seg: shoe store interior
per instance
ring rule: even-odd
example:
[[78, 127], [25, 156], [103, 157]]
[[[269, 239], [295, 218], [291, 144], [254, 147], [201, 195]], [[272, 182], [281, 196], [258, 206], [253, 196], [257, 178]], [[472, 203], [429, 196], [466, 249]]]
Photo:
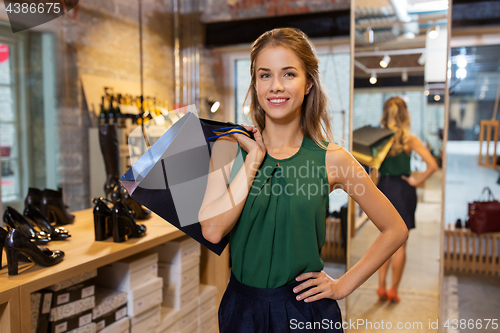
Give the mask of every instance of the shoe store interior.
[[[198, 156], [208, 156], [207, 140], [234, 124], [253, 125], [247, 93], [252, 80], [250, 51], [253, 40], [273, 28], [291, 27], [301, 29], [310, 39], [318, 56], [320, 74], [328, 99], [333, 135], [358, 161], [376, 184], [382, 163], [393, 142], [387, 135], [367, 143], [360, 137], [370, 129], [381, 127], [386, 101], [396, 98], [406, 104], [413, 135], [417, 136], [433, 157], [431, 165], [414, 151], [410, 154], [411, 176], [432, 175], [416, 187], [415, 224], [406, 242], [387, 263], [349, 296], [338, 301], [344, 323], [363, 322], [371, 325], [344, 326], [344, 332], [372, 332], [385, 322], [398, 332], [498, 332], [500, 327], [500, 148], [498, 144], [500, 123], [500, 1], [480, 0], [66, 0], [52, 3], [59, 14], [40, 13], [41, 0], [7, 1], [0, 9], [0, 197], [0, 332], [24, 333], [219, 332], [218, 309], [232, 271], [228, 245], [206, 242], [198, 228], [180, 223], [181, 216], [193, 216], [191, 208], [198, 196], [174, 191], [175, 183], [167, 180], [166, 170], [184, 172], [203, 157], [182, 156], [178, 147], [187, 146]], [[339, 188], [329, 194], [325, 244], [320, 251], [326, 273], [336, 280], [357, 263], [380, 233], [358, 204]], [[202, 122], [206, 140], [199, 144], [191, 130], [194, 113]], [[147, 177], [157, 173], [163, 177], [159, 183]], [[196, 169], [186, 182], [202, 175]], [[34, 10], [22, 12], [19, 2]]]

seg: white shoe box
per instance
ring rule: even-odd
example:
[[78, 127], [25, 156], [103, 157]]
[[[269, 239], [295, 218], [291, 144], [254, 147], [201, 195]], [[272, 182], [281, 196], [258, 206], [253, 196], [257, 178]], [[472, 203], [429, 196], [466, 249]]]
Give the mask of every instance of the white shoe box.
[[186, 236], [165, 243], [160, 245], [152, 250], [158, 252], [158, 261], [163, 262], [174, 264], [180, 264], [187, 259], [194, 256], [201, 256], [201, 247], [199, 243], [193, 239], [188, 236]]
[[130, 320], [128, 317], [124, 317], [119, 320], [99, 331], [99, 333], [127, 333], [129, 332], [130, 324]]
[[199, 296], [198, 300], [199, 300], [198, 310], [199, 316], [203, 315], [205, 312], [212, 308], [212, 307], [217, 308], [216, 295], [216, 288], [215, 286], [200, 284], [199, 287]]
[[198, 298], [199, 294], [199, 281], [195, 280], [191, 283], [180, 287], [173, 285], [163, 288], [163, 307], [170, 307], [178, 310], [180, 309], [190, 302]]
[[199, 332], [207, 333], [211, 332], [215, 332], [217, 324], [217, 310], [215, 306], [207, 311], [201, 316], [198, 317], [198, 322]]
[[179, 312], [179, 318], [178, 322], [179, 328], [179, 332], [186, 333], [191, 333], [193, 330], [197, 332], [198, 322], [198, 313], [197, 309], [198, 305], [198, 298], [196, 297], [182, 307]]
[[161, 307], [161, 321], [159, 325], [155, 329], [154, 333], [174, 333], [178, 332], [180, 328], [179, 321], [179, 311], [172, 308], [166, 307]]
[[100, 268], [99, 267], [97, 280], [99, 285], [113, 289], [117, 289], [125, 291], [131, 290], [144, 283], [157, 277], [158, 275], [158, 254], [155, 252], [143, 252]]
[[189, 259], [184, 262], [180, 265], [160, 262], [158, 264], [158, 276], [161, 276], [164, 280], [164, 285], [167, 286], [174, 285], [179, 287], [190, 284], [193, 280], [197, 280], [199, 285], [200, 267], [200, 257], [196, 256]]
[[128, 295], [127, 312], [129, 317], [134, 317], [162, 303], [163, 291], [162, 293], [163, 282], [162, 278], [156, 276], [155, 278], [143, 284], [132, 290], [128, 290]]
[[130, 318], [131, 322], [130, 333], [136, 333], [153, 332], [160, 323], [161, 321], [161, 307], [162, 306], [158, 305], [136, 317]]

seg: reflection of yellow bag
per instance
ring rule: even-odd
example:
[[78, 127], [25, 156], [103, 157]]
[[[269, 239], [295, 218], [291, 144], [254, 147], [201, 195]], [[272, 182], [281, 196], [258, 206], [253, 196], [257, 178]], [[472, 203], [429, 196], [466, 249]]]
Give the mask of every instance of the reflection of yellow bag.
[[355, 157], [358, 162], [364, 165], [375, 168], [379, 169], [381, 165], [388, 153], [391, 148], [394, 141], [394, 137], [391, 137], [383, 147], [377, 152], [375, 156], [371, 156], [354, 151], [352, 153], [353, 157]]

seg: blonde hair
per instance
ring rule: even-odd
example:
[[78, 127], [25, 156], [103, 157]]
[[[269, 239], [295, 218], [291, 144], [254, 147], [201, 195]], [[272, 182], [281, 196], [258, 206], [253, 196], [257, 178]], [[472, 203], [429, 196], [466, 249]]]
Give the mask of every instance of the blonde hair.
[[385, 102], [381, 121], [381, 125], [385, 128], [391, 129], [395, 132], [394, 136], [395, 140], [388, 154], [390, 156], [395, 156], [402, 152], [407, 150], [408, 148], [410, 136], [410, 118], [405, 101], [399, 97], [392, 97]]
[[251, 83], [245, 98], [245, 102], [250, 94], [251, 99], [250, 110], [251, 119], [257, 128], [262, 132], [265, 127], [265, 112], [260, 105], [255, 87], [256, 81], [256, 71], [255, 66], [258, 55], [265, 47], [273, 47], [282, 46], [291, 50], [298, 56], [301, 61], [306, 73], [307, 79], [312, 81], [313, 85], [309, 93], [304, 98], [301, 111], [300, 122], [301, 129], [305, 136], [311, 139], [320, 147], [324, 149], [327, 148], [321, 140], [333, 142], [333, 138], [330, 118], [327, 109], [327, 98], [323, 88], [319, 73], [319, 61], [315, 53], [314, 48], [308, 38], [301, 30], [293, 28], [279, 28], [268, 31], [263, 34], [252, 44], [250, 56], [251, 56]]

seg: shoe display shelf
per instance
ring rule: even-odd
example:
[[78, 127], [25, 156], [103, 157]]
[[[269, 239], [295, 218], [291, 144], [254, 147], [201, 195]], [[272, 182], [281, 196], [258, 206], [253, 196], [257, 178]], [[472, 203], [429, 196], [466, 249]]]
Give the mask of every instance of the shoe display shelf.
[[[72, 212], [76, 216], [74, 224], [64, 226], [72, 235], [71, 239], [64, 241], [53, 241], [49, 243], [47, 248], [65, 251], [65, 257], [62, 262], [51, 267], [44, 267], [37, 265], [20, 268], [19, 275], [9, 276], [6, 267], [0, 271], [0, 332], [31, 333], [31, 315], [30, 294], [39, 290], [75, 276], [128, 257], [183, 236], [185, 234], [154, 214], [144, 223], [147, 227], [147, 234], [140, 238], [132, 238], [122, 243], [114, 243], [111, 237], [105, 241], [95, 241], [92, 208], [78, 212]], [[219, 257], [202, 246], [200, 270], [200, 283], [217, 286], [217, 304], [219, 304], [228, 282], [229, 274], [229, 256], [227, 248]]]

